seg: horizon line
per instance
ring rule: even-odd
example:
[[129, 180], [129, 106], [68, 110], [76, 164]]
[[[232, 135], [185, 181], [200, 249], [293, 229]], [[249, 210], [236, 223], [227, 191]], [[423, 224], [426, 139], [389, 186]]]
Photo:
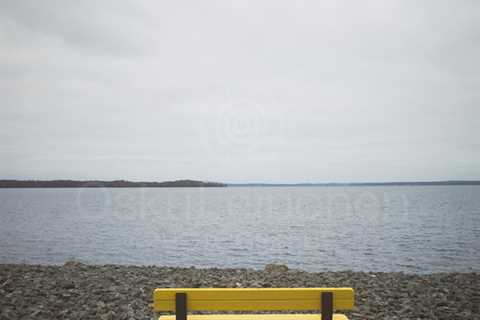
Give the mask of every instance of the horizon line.
[[332, 182], [334, 181], [326, 182], [254, 182], [228, 182], [209, 180], [183, 179], [169, 180], [150, 180], [150, 181], [118, 179], [111, 180], [89, 179], [84, 180], [68, 179], [53, 179], [49, 180], [37, 179], [0, 179], [0, 182], [12, 181], [19, 182], [89, 182], [93, 182], [110, 183], [115, 182], [140, 183], [158, 183], [181, 182], [191, 182], [214, 183], [223, 184], [229, 186], [338, 186], [361, 185], [412, 185], [410, 184], [424, 185], [428, 184], [430, 185], [439, 184], [448, 185], [461, 184], [466, 185], [470, 184], [475, 185], [480, 184], [480, 179], [467, 180], [463, 179], [433, 180], [421, 180], [397, 181], [393, 180], [389, 181], [376, 181], [344, 182]]

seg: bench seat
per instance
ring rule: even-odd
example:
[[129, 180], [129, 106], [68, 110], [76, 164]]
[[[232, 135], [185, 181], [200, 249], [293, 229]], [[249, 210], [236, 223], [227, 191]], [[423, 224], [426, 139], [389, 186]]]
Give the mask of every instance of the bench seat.
[[[188, 315], [188, 320], [321, 320], [322, 318], [320, 314], [212, 314], [208, 315]], [[333, 320], [349, 320], [346, 316], [342, 314], [333, 314]], [[167, 316], [160, 316], [158, 320], [175, 320], [175, 315], [169, 315]]]

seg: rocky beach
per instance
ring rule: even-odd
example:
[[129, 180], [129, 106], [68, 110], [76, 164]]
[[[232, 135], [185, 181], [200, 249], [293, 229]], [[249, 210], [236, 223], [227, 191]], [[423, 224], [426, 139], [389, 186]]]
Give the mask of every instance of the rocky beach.
[[207, 269], [146, 266], [88, 265], [76, 262], [68, 262], [61, 266], [17, 265], [0, 264], [0, 320], [25, 319], [150, 319], [154, 316], [151, 307], [153, 289], [159, 287], [353, 287], [356, 292], [356, 310], [346, 313], [353, 319], [480, 319], [480, 273], [440, 273], [423, 275], [399, 273], [331, 272], [310, 273], [298, 270], [293, 270], [281, 265], [267, 265], [264, 270], [242, 269], [223, 269], [213, 268]]

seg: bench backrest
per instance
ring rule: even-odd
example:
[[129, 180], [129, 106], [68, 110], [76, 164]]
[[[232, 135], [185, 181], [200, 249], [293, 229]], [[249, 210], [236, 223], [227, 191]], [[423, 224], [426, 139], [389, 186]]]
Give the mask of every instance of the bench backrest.
[[186, 309], [189, 311], [224, 311], [228, 310], [235, 311], [248, 311], [313, 310], [321, 310], [326, 301], [322, 302], [322, 298], [332, 300], [328, 302], [335, 310], [349, 310], [353, 308], [354, 304], [354, 292], [352, 288], [176, 288], [172, 289], [167, 288], [163, 289], [155, 289], [153, 298], [154, 304], [154, 310], [158, 312], [165, 311], [175, 311], [178, 294], [185, 294], [186, 298]]

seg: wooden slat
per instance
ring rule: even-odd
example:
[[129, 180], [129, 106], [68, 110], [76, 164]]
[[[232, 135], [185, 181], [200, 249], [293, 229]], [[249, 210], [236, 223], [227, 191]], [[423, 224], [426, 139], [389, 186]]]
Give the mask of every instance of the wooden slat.
[[354, 304], [354, 293], [352, 288], [224, 288], [177, 288], [173, 289], [155, 289], [154, 294], [154, 309], [157, 311], [175, 311], [175, 293], [187, 293], [188, 298], [187, 307], [188, 311], [197, 311], [201, 310], [208, 311], [236, 310], [241, 311], [270, 310], [321, 310], [321, 299], [320, 297], [322, 292], [333, 292], [333, 309], [342, 310], [352, 309]]
[[[322, 319], [320, 314], [213, 314], [209, 315], [189, 315], [187, 320], [320, 320]], [[333, 314], [333, 320], [349, 320], [346, 316], [342, 314]], [[159, 320], [175, 320], [175, 316], [172, 316], [160, 316]]]

